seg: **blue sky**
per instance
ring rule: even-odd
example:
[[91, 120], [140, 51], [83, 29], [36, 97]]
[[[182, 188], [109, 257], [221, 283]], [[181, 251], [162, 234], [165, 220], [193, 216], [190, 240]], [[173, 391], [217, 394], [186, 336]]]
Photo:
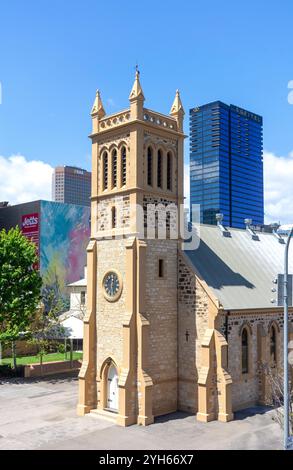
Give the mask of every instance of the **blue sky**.
[[91, 127], [89, 115], [96, 89], [100, 88], [106, 111], [111, 113], [128, 106], [128, 96], [132, 85], [136, 60], [139, 65], [147, 107], [168, 113], [177, 87], [180, 89], [186, 112], [185, 129], [188, 133], [188, 108], [217, 99], [244, 107], [264, 116], [264, 148], [276, 156], [288, 156], [293, 149], [292, 136], [293, 106], [288, 103], [288, 82], [293, 79], [293, 38], [292, 31], [293, 3], [289, 0], [270, 2], [261, 0], [237, 2], [231, 0], [183, 1], [102, 1], [12, 0], [1, 4], [0, 53], [0, 81], [2, 85], [2, 103], [0, 107], [0, 156], [7, 158], [16, 154], [23, 155], [27, 161], [40, 160], [50, 165], [69, 164], [90, 168], [90, 142], [87, 137]]

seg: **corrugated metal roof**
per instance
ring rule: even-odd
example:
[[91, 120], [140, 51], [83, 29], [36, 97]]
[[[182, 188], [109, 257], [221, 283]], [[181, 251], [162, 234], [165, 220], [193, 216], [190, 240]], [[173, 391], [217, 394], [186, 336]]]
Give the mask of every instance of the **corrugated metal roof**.
[[84, 277], [84, 279], [81, 279], [75, 282], [71, 283], [66, 286], [70, 287], [86, 287], [87, 285], [87, 281]]
[[[271, 292], [273, 285], [272, 280], [284, 271], [284, 255], [285, 245], [279, 243], [275, 236], [269, 233], [257, 233], [259, 241], [253, 240], [247, 230], [235, 229], [229, 229], [231, 233], [231, 238], [223, 237], [218, 226], [200, 225], [200, 244], [198, 249], [185, 252], [201, 278], [205, 281], [226, 310], [257, 308], [275, 308], [276, 304], [271, 303], [271, 298], [276, 298], [276, 294]], [[289, 253], [289, 272], [293, 273], [293, 240]]]

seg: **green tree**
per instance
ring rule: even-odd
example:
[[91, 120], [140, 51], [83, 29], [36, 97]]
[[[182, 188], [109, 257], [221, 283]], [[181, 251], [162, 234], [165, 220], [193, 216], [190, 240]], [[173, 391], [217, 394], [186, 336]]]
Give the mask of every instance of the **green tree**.
[[41, 367], [43, 364], [43, 356], [51, 351], [52, 347], [57, 349], [58, 344], [58, 340], [65, 339], [66, 337], [66, 332], [64, 327], [59, 322], [59, 315], [64, 309], [64, 303], [62, 299], [59, 295], [59, 292], [49, 286], [43, 288], [42, 293], [42, 307], [38, 311], [34, 321], [31, 326], [30, 331], [30, 342], [38, 346]]
[[34, 320], [41, 296], [41, 289], [42, 281], [39, 273], [34, 267], [38, 261], [35, 244], [25, 238], [17, 227], [12, 229], [7, 232], [4, 230], [0, 231], [0, 343], [4, 343], [12, 342], [14, 354], [14, 367], [16, 367], [15, 341], [28, 332], [30, 325]]

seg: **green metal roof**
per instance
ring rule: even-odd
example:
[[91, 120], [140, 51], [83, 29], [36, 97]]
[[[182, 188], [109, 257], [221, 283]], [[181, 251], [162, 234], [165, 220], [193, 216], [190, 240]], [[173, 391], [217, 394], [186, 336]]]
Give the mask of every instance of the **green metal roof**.
[[[200, 225], [200, 241], [199, 248], [191, 251], [186, 250], [185, 252], [199, 275], [208, 285], [225, 310], [257, 309], [262, 308], [276, 308], [277, 304], [271, 303], [271, 299], [277, 298], [277, 294], [271, 292], [272, 287], [277, 287], [272, 284], [273, 279], [284, 272], [284, 256], [285, 244], [280, 244], [274, 234], [257, 232], [259, 240], [253, 240], [248, 231], [239, 229], [229, 229], [232, 237], [224, 237], [217, 226], [205, 225]], [[289, 253], [289, 272], [293, 273], [293, 241]]]

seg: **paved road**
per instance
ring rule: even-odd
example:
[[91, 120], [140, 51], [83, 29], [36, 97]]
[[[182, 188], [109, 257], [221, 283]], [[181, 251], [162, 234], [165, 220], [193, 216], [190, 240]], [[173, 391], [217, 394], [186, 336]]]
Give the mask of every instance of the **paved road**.
[[158, 418], [154, 424], [148, 427], [134, 426], [123, 428], [116, 425], [97, 416], [89, 415], [80, 418], [75, 414], [77, 398], [77, 377], [61, 377], [30, 381], [26, 379], [15, 379], [0, 382], [0, 449], [110, 449], [221, 449], [281, 449], [281, 434], [279, 426], [272, 420], [273, 412], [259, 408], [247, 410], [236, 414], [237, 419], [229, 423], [212, 422], [207, 424], [197, 422], [194, 416], [179, 412], [165, 417]]

